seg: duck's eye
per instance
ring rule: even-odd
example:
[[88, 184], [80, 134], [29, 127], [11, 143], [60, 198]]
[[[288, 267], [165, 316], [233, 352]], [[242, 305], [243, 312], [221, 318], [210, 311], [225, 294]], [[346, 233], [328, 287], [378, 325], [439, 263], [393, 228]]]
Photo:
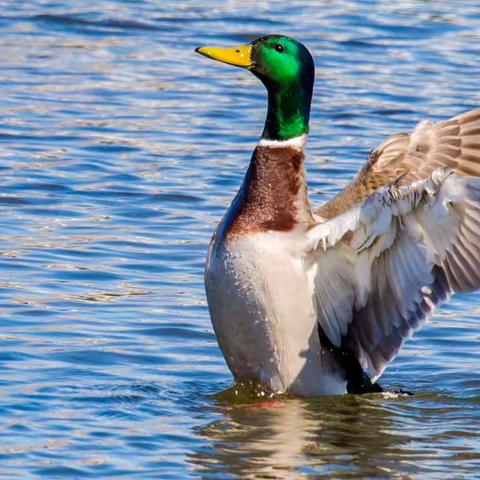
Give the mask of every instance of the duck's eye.
[[275, 44], [274, 47], [274, 49], [278, 52], [282, 52], [284, 50], [283, 46], [279, 44]]

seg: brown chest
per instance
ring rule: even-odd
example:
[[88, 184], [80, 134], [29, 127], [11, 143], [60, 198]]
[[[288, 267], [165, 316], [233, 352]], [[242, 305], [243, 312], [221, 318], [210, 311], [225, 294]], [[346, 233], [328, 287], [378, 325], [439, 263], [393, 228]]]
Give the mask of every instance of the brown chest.
[[228, 221], [226, 233], [229, 237], [265, 231], [288, 231], [294, 228], [300, 221], [308, 223], [313, 221], [307, 197], [303, 162], [304, 154], [302, 150], [290, 147], [280, 147], [258, 146], [255, 150], [241, 190], [232, 206], [231, 216]]

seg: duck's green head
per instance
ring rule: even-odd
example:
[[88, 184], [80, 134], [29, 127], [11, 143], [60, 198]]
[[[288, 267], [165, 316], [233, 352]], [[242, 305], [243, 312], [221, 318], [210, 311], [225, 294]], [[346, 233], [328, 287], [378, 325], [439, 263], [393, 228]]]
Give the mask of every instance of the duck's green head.
[[268, 113], [263, 134], [264, 138], [276, 140], [284, 140], [308, 133], [310, 108], [314, 79], [314, 61], [306, 47], [294, 39], [286, 36], [276, 35], [272, 35], [259, 38], [250, 44], [231, 48], [202, 47], [195, 50], [199, 53], [213, 59], [232, 65], [248, 69], [263, 82], [268, 92]]

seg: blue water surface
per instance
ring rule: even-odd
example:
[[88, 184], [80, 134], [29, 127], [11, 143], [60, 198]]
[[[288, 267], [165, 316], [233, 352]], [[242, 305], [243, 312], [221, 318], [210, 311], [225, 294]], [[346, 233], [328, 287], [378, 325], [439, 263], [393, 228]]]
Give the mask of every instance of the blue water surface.
[[203, 287], [204, 258], [211, 233], [237, 190], [265, 118], [265, 92], [256, 79], [245, 71], [210, 62], [192, 52], [197, 45], [235, 45], [269, 33], [287, 33], [303, 41], [316, 57], [317, 77], [307, 164], [312, 197], [318, 202], [332, 197], [352, 176], [369, 154], [388, 134], [411, 129], [422, 119], [440, 120], [480, 105], [480, 8], [476, 0], [434, 2], [420, 1], [218, 1], [124, 0], [70, 2], [37, 0], [28, 2], [0, 1], [0, 63], [1, 81], [0, 114], [0, 478], [263, 479], [371, 478], [420, 479], [478, 478], [480, 463], [480, 349], [479, 294], [458, 296], [437, 312], [431, 322], [409, 342], [381, 379], [385, 387], [399, 385], [415, 392], [414, 397], [350, 396], [310, 400], [276, 399], [261, 403], [217, 394], [233, 384], [217, 346], [207, 311]]

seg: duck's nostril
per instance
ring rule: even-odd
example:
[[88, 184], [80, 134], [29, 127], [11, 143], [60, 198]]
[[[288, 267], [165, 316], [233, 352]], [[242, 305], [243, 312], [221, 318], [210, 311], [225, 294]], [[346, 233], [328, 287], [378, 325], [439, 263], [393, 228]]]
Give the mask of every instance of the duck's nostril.
[[240, 53], [240, 50], [237, 49], [236, 51], [235, 49], [236, 53]]

